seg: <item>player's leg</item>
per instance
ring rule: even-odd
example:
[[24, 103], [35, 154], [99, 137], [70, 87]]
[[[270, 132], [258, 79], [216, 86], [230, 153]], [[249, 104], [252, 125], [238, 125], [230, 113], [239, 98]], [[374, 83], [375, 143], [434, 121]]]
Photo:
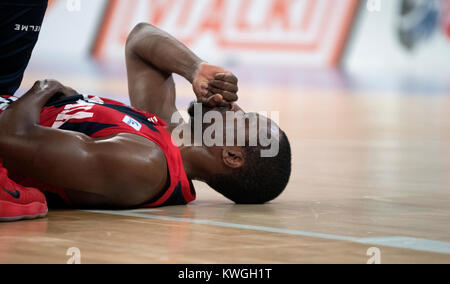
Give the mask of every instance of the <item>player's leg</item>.
[[[45, 216], [48, 210], [45, 195], [38, 190], [34, 188], [21, 186], [9, 178], [7, 169], [3, 165], [2, 160], [0, 156], [0, 221], [14, 221], [26, 219], [32, 219]], [[2, 112], [8, 107], [11, 102], [15, 100], [15, 97], [5, 96], [0, 96], [0, 118]]]
[[0, 0], [0, 95], [5, 94], [13, 95], [20, 86], [24, 73], [29, 61], [34, 47], [37, 41], [46, 9], [48, 0]]
[[[41, 26], [47, 6], [47, 0], [0, 0], [0, 95], [14, 94], [21, 84], [22, 78], [31, 56], [34, 47], [37, 41]], [[44, 195], [38, 189], [24, 187], [16, 183], [9, 178], [7, 169], [4, 167], [0, 156], [0, 221], [12, 221], [24, 219], [30, 219], [45, 216], [47, 212], [47, 203]], [[5, 110], [14, 99], [14, 97], [4, 96], [0, 96], [0, 113]]]

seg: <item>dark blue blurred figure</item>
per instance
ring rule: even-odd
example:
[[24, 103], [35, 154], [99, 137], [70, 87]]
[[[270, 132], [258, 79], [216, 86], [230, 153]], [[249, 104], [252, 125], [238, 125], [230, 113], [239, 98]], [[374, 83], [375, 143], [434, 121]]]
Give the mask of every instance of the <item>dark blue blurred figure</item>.
[[37, 41], [47, 6], [49, 0], [0, 0], [0, 95], [5, 94], [13, 95], [20, 86], [26, 68], [29, 62], [34, 47]]
[[429, 39], [440, 28], [441, 14], [443, 1], [439, 0], [402, 0], [400, 13], [401, 15], [399, 29], [399, 34], [400, 40], [404, 47], [410, 50], [414, 49], [417, 44]]

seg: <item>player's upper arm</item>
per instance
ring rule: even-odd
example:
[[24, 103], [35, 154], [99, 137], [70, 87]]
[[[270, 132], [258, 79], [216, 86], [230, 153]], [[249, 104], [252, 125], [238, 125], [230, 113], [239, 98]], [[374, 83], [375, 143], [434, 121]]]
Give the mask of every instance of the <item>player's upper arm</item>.
[[137, 206], [150, 200], [158, 194], [157, 190], [166, 183], [167, 175], [167, 168], [164, 156], [159, 149], [148, 141], [141, 140], [139, 136], [128, 134], [121, 134], [105, 139], [95, 139], [80, 133], [42, 127], [38, 127], [24, 139], [18, 139], [16, 150], [23, 151], [24, 159], [9, 159], [10, 164], [16, 172], [22, 173], [50, 184], [68, 189], [100, 195], [110, 201], [111, 205], [124, 207]]
[[157, 36], [152, 37], [150, 32], [143, 33], [142, 29], [151, 29], [151, 26], [142, 24], [136, 26], [130, 34], [127, 40], [126, 49], [126, 61], [129, 93], [131, 104], [135, 107], [145, 110], [158, 116], [169, 122], [172, 115], [176, 110], [175, 100], [176, 96], [175, 86], [172, 74], [159, 69], [143, 58], [140, 54], [145, 51], [146, 56], [151, 56], [152, 45], [157, 41]]

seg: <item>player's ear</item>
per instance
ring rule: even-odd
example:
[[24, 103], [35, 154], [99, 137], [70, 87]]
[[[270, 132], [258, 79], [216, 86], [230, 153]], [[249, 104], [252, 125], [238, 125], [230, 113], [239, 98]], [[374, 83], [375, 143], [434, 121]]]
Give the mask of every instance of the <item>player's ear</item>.
[[224, 163], [229, 167], [234, 169], [239, 168], [243, 166], [245, 162], [243, 148], [239, 147], [233, 147], [231, 148], [225, 147], [222, 152], [222, 158]]

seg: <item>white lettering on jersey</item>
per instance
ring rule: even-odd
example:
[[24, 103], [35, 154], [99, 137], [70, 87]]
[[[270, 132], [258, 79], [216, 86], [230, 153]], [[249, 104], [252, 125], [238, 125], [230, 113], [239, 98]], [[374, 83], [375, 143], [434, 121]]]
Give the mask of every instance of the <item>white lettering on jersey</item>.
[[11, 102], [13, 102], [17, 100], [17, 97], [12, 96], [7, 99], [6, 99], [2, 97], [0, 97], [0, 111], [4, 111], [5, 110], [9, 107]]
[[94, 112], [86, 112], [92, 109], [95, 104], [84, 102], [86, 101], [79, 100], [77, 103], [73, 104], [66, 105], [64, 109], [61, 113], [59, 113], [55, 121], [52, 126], [52, 128], [58, 128], [62, 126], [63, 124], [72, 119], [82, 119], [91, 118], [94, 116]]
[[123, 122], [135, 129], [136, 131], [140, 131], [142, 127], [142, 124], [127, 115], [126, 115], [123, 120]]
[[9, 101], [8, 100], [1, 97], [0, 98], [0, 111], [3, 111], [7, 109], [9, 105]]
[[103, 105], [104, 103], [104, 101], [100, 98], [96, 96], [89, 97], [88, 95], [83, 95], [83, 100], [90, 103], [101, 104]]
[[156, 116], [155, 116], [151, 118], [148, 118], [149, 121], [155, 124], [159, 123], [158, 122], [158, 120]]

